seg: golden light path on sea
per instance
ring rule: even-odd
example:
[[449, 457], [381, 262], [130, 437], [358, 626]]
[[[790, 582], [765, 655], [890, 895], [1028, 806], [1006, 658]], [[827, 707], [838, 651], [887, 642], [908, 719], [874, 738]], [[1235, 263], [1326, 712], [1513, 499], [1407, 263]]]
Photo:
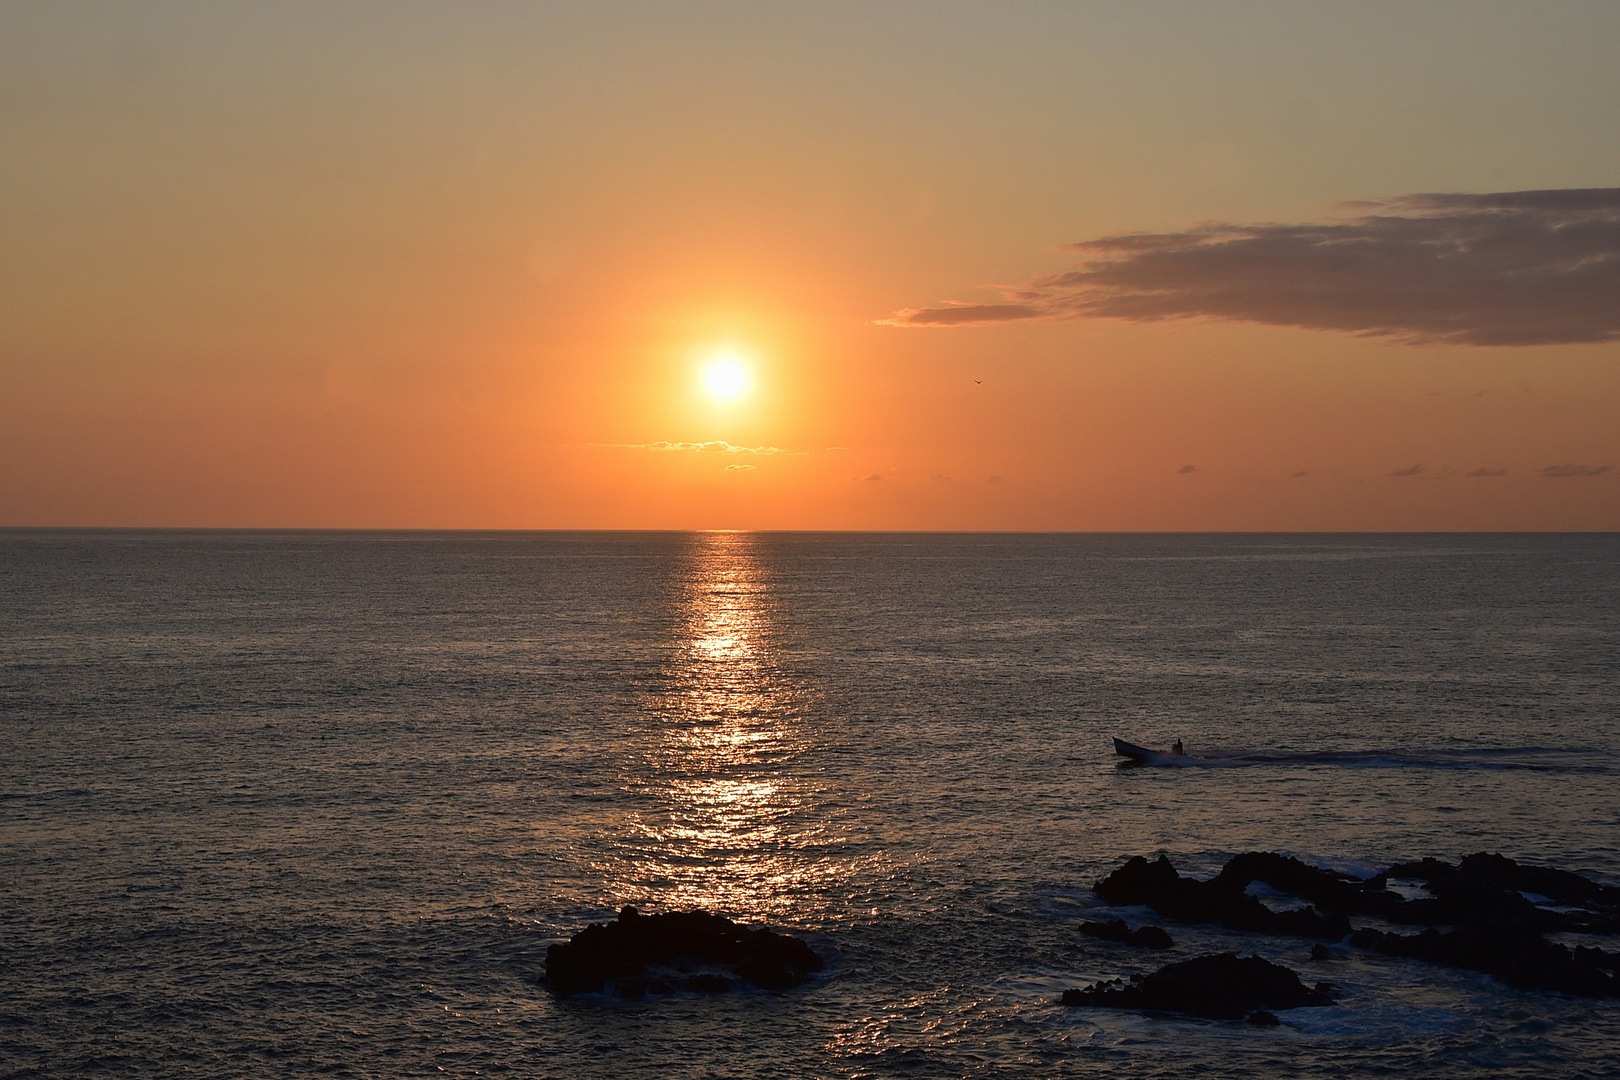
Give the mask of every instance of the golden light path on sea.
[[619, 883], [614, 891], [629, 897], [648, 893], [661, 910], [701, 908], [752, 921], [797, 916], [826, 902], [826, 890], [854, 872], [854, 862], [831, 851], [844, 840], [825, 814], [826, 786], [800, 759], [815, 748], [802, 723], [806, 691], [780, 670], [775, 653], [779, 607], [756, 535], [718, 532], [695, 534], [683, 568], [678, 619], [680, 635], [656, 703], [656, 743], [648, 748], [645, 776], [637, 783], [655, 805], [633, 819], [640, 859], [626, 868], [636, 879]]

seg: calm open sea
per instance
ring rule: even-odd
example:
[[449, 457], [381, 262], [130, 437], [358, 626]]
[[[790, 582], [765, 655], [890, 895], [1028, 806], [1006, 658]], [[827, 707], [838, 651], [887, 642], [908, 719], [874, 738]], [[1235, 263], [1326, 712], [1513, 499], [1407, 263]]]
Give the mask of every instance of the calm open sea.
[[[1264, 848], [1367, 873], [1393, 860], [1490, 850], [1620, 883], [1620, 538], [1612, 536], [1079, 536], [743, 534], [482, 534], [0, 531], [0, 1074], [666, 1077], [1620, 1075], [1620, 1004], [1509, 990], [1483, 976], [1344, 951], [1326, 964], [1307, 962], [1308, 943], [1173, 926], [1175, 953], [1145, 953], [1081, 937], [1074, 927], [1102, 907], [1089, 886], [1130, 855], [1166, 850], [1183, 870], [1212, 871], [1230, 853]], [[830, 962], [819, 980], [791, 993], [559, 1002], [539, 983], [546, 946], [629, 902], [651, 911], [696, 906], [801, 932]], [[1280, 1029], [1056, 1007], [1060, 989], [1223, 948], [1260, 954], [1347, 989], [1337, 1007], [1284, 1013]], [[1274, 753], [1228, 768], [1116, 770], [1109, 739]]]

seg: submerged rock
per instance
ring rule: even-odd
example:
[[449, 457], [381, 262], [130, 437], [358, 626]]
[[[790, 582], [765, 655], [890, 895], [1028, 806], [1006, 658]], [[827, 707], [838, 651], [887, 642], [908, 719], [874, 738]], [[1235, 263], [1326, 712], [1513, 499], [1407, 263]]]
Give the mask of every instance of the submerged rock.
[[614, 922], [590, 925], [567, 942], [551, 945], [547, 953], [547, 979], [556, 992], [565, 996], [581, 993], [601, 993], [611, 988], [617, 996], [631, 998], [680, 992], [717, 993], [726, 991], [739, 981], [764, 990], [781, 991], [801, 983], [823, 967], [823, 960], [800, 939], [764, 929], [743, 927], [719, 915], [698, 911], [643, 916], [627, 905]]
[[1324, 989], [1306, 987], [1292, 970], [1259, 958], [1223, 953], [1171, 964], [1130, 984], [1118, 979], [1064, 992], [1060, 1003], [1067, 1006], [1113, 1008], [1171, 1012], [1212, 1019], [1241, 1020], [1246, 1018], [1263, 1025], [1278, 1022], [1268, 1011], [1331, 1005], [1333, 1000]]
[[1105, 922], [1083, 921], [1079, 928], [1081, 933], [1088, 936], [1138, 947], [1160, 950], [1172, 948], [1174, 943], [1169, 934], [1159, 926], [1145, 925], [1134, 931], [1130, 929], [1123, 919], [1115, 918]]

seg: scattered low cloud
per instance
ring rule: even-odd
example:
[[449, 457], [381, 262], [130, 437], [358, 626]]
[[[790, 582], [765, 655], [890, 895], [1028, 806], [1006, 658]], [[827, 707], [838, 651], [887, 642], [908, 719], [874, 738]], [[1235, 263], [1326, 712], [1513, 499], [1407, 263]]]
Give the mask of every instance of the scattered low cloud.
[[873, 473], [864, 478], [866, 482], [880, 482], [884, 479], [881, 474]]
[[1566, 464], [1546, 466], [1539, 471], [1542, 476], [1550, 478], [1586, 478], [1599, 476], [1611, 471], [1612, 465], [1597, 466]]
[[997, 304], [952, 303], [897, 312], [882, 323], [908, 327], [947, 327], [1035, 319], [1102, 317], [1138, 322], [1201, 318], [1344, 332], [1414, 344], [1516, 346], [1620, 341], [1620, 188], [1544, 190], [1477, 194], [1415, 194], [1346, 205], [1341, 220], [1301, 224], [1210, 223], [1181, 232], [1120, 234], [1066, 245], [1086, 258], [1077, 268], [1005, 289], [1006, 302]]
[[1497, 478], [1507, 475], [1507, 470], [1482, 467], [1468, 472], [1467, 471], [1466, 476], [1476, 478]]
[[1302, 478], [1307, 476], [1308, 472], [1305, 470], [1300, 470], [1289, 474], [1291, 478]]
[[726, 471], [744, 471], [753, 470], [757, 467], [749, 464], [731, 464], [726, 466]]
[[1416, 477], [1422, 475], [1424, 468], [1422, 464], [1415, 464], [1409, 468], [1397, 470], [1390, 472], [1388, 476], [1397, 478], [1404, 477]]
[[883, 325], [920, 326], [949, 326], [978, 325], [1041, 318], [1045, 313], [1041, 308], [1024, 304], [969, 304], [952, 302], [943, 307], [905, 310], [878, 322]]
[[715, 440], [704, 442], [677, 442], [661, 441], [639, 444], [593, 443], [588, 445], [599, 447], [642, 450], [653, 452], [684, 452], [770, 455], [790, 453], [783, 449], [772, 446], [738, 446], [723, 440]]
[[1184, 465], [1177, 470], [1178, 474], [1183, 475], [1190, 474], [1196, 471], [1196, 466], [1190, 464]]

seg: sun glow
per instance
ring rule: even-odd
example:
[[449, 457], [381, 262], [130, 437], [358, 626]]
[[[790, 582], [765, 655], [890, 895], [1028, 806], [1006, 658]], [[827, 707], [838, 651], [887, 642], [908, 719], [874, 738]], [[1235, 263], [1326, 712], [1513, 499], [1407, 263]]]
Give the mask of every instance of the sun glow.
[[749, 388], [751, 377], [747, 366], [738, 358], [733, 355], [724, 355], [711, 360], [703, 370], [701, 379], [703, 388], [708, 397], [717, 402], [726, 403], [736, 400], [745, 394]]

